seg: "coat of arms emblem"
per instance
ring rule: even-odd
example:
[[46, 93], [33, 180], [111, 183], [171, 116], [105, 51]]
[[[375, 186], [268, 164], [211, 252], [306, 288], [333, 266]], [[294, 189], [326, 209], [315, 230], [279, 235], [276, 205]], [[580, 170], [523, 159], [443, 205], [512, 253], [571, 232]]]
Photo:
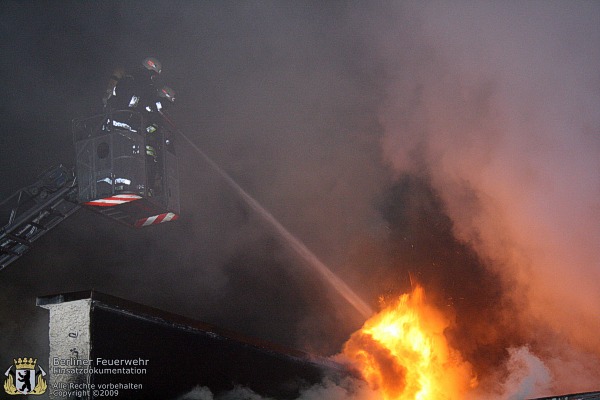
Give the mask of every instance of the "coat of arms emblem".
[[13, 359], [14, 363], [6, 370], [5, 375], [4, 389], [7, 394], [12, 395], [39, 395], [44, 393], [47, 388], [45, 378], [46, 372], [39, 366], [37, 366], [37, 359], [29, 358], [23, 358]]

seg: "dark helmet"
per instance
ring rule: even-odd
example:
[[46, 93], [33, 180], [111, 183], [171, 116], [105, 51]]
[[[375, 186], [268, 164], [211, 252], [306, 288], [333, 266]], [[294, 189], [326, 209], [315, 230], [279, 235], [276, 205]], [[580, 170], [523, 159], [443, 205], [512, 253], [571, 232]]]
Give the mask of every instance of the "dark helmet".
[[153, 71], [159, 74], [161, 73], [162, 67], [160, 61], [155, 58], [151, 57], [149, 57], [143, 60], [143, 66], [147, 69], [151, 71]]
[[175, 99], [175, 91], [166, 85], [164, 86], [158, 90], [158, 93], [159, 97], [165, 98], [171, 102], [174, 103]]

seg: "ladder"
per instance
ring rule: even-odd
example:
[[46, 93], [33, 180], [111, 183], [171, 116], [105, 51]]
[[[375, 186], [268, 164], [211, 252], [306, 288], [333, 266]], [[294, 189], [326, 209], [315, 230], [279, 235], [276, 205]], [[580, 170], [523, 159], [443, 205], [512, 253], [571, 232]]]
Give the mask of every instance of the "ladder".
[[80, 206], [76, 203], [77, 195], [77, 187], [74, 172], [60, 165], [50, 169], [39, 177], [35, 183], [19, 190], [8, 198], [0, 203], [0, 271], [16, 260], [30, 249], [32, 242], [36, 240], [51, 229], [78, 210]]

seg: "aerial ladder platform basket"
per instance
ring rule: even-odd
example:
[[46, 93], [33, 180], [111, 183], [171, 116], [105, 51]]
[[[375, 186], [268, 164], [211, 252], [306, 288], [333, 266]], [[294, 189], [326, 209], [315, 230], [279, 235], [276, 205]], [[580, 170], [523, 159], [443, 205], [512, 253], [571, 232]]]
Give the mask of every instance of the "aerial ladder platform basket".
[[152, 124], [142, 113], [126, 110], [80, 119], [75, 119], [72, 124], [76, 155], [76, 166], [75, 170], [78, 188], [78, 200], [80, 204], [120, 222], [136, 227], [152, 225], [177, 219], [179, 214], [179, 182], [177, 168], [177, 160], [170, 130], [163, 124]]

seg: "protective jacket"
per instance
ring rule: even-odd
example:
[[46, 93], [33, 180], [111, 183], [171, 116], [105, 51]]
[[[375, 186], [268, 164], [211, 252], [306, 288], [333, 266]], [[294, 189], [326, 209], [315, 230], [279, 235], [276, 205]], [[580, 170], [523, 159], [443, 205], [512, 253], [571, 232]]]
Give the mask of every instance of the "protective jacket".
[[152, 103], [155, 97], [156, 89], [154, 78], [157, 74], [144, 68], [138, 68], [132, 74], [123, 76], [117, 83], [114, 90], [114, 94], [109, 100], [108, 105], [114, 110], [130, 109], [139, 111], [143, 110]]

